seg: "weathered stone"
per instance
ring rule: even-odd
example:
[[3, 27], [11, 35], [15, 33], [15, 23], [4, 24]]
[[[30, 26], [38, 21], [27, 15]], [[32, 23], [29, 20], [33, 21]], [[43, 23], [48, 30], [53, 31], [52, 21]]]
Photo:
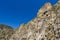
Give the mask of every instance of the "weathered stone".
[[[12, 37], [7, 40], [60, 40], [60, 0], [54, 5], [49, 4], [51, 3], [47, 3], [40, 9], [39, 10], [37, 14], [37, 17], [33, 19], [29, 22], [26, 24], [21, 25], [20, 27], [15, 30], [15, 33], [11, 36]], [[0, 30], [2, 30], [1, 28]], [[7, 36], [6, 35], [6, 37], [7, 37]], [[3, 39], [2, 38], [2, 40], [3, 40]]]
[[[12, 36], [10, 39], [10, 40], [14, 40], [13, 37], [17, 39], [16, 40], [60, 40], [60, 5], [59, 7], [60, 3], [58, 0], [58, 3], [55, 3], [57, 4], [52, 6], [50, 3], [47, 3], [39, 10], [36, 18], [32, 20], [28, 23], [23, 25], [19, 28], [17, 30]], [[15, 36], [14, 37], [14, 35], [15, 35]], [[20, 39], [18, 39], [18, 38], [19, 38]]]

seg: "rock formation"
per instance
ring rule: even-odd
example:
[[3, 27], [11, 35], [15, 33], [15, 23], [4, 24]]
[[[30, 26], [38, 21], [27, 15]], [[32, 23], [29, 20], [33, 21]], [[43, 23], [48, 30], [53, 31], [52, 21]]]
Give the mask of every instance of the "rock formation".
[[47, 3], [38, 11], [37, 16], [36, 18], [32, 19], [29, 23], [21, 25], [17, 30], [16, 28], [16, 31], [12, 36], [10, 39], [11, 40], [60, 40], [60, 1], [57, 1], [59, 2], [54, 5], [49, 4], [51, 3]]
[[27, 24], [23, 24], [18, 28], [16, 29], [14, 33], [9, 39], [10, 40], [60, 40], [60, 1], [59, 1], [54, 5], [49, 4], [51, 3], [47, 3], [40, 9], [39, 10], [37, 14], [37, 17], [33, 19], [29, 22]]
[[12, 35], [14, 32], [13, 28], [11, 28], [11, 27], [6, 25], [0, 24], [0, 40], [9, 40], [9, 39]]

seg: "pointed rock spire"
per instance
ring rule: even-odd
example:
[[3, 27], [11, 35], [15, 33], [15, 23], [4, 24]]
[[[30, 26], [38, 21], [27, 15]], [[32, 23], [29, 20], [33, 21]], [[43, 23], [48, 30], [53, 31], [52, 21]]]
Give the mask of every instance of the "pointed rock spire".
[[49, 3], [46, 3], [38, 12], [37, 16], [40, 17], [41, 17], [42, 14], [46, 11], [50, 10], [52, 7], [53, 6]]

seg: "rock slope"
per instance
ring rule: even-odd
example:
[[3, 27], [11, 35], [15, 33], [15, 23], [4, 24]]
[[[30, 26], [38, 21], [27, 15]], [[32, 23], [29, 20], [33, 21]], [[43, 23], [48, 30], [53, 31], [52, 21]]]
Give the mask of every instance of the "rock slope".
[[9, 39], [14, 32], [13, 28], [11, 28], [11, 27], [6, 25], [0, 24], [0, 40], [9, 40]]
[[38, 11], [37, 16], [36, 18], [32, 19], [29, 23], [21, 25], [12, 36], [10, 39], [11, 40], [60, 40], [60, 1], [57, 1], [59, 2], [54, 5], [49, 4], [51, 3], [47, 3]]
[[20, 28], [17, 29], [15, 33], [14, 33], [10, 39], [11, 40], [60, 40], [60, 2], [59, 0], [57, 4], [56, 2], [56, 4], [52, 6], [50, 3], [46, 3], [38, 12], [37, 17], [30, 21], [29, 23], [21, 25]]
[[49, 4], [51, 3], [47, 3], [38, 11], [37, 16], [37, 17], [33, 19], [29, 22], [27, 24], [23, 24], [18, 28], [16, 29], [14, 33], [8, 40], [60, 40], [60, 0], [54, 5]]

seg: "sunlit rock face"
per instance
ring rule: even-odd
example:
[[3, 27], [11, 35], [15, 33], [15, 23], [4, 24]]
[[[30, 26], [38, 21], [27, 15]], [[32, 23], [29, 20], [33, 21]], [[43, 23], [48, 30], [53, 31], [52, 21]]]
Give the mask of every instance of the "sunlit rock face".
[[50, 3], [47, 3], [38, 11], [37, 16], [36, 18], [32, 19], [29, 23], [21, 25], [18, 29], [17, 28], [14, 34], [13, 34], [9, 40], [60, 40], [60, 1], [57, 1], [59, 2], [52, 6]]

